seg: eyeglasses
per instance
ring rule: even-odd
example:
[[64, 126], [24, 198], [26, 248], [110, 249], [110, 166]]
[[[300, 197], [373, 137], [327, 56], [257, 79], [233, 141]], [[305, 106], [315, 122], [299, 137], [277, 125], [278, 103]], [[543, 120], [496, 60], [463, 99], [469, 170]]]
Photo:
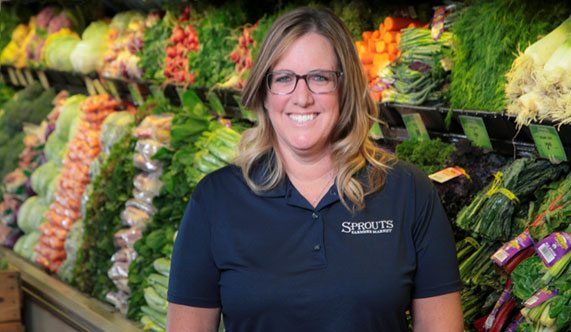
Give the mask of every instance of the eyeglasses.
[[316, 71], [312, 71], [304, 75], [298, 75], [292, 72], [286, 71], [278, 71], [269, 73], [266, 78], [267, 87], [272, 94], [283, 95], [291, 94], [295, 89], [299, 79], [304, 79], [309, 90], [315, 94], [324, 94], [332, 92], [337, 89], [339, 79], [343, 74], [343, 72], [333, 71], [318, 70]]

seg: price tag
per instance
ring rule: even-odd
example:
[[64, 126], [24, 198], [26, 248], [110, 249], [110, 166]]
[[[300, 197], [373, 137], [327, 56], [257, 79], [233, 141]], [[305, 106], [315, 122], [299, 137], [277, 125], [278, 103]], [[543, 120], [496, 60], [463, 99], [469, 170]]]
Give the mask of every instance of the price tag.
[[40, 71], [38, 71], [37, 73], [41, 84], [44, 89], [49, 89], [50, 87], [49, 82], [45, 73], [46, 72]]
[[16, 77], [15, 70], [14, 72], [13, 68], [8, 68], [8, 72], [10, 81], [12, 85], [17, 86], [19, 86], [20, 85]]
[[448, 167], [437, 172], [429, 175], [430, 179], [439, 183], [444, 183], [457, 177], [463, 175], [467, 175], [465, 171], [462, 169], [458, 167]]
[[379, 140], [384, 138], [382, 131], [378, 122], [375, 122], [371, 128], [369, 134], [370, 137], [375, 140]]
[[24, 76], [21, 69], [17, 69], [16, 71], [16, 75], [18, 79], [18, 80], [22, 86], [27, 86], [28, 84], [25, 77]]
[[459, 118], [462, 126], [467, 138], [474, 144], [483, 148], [491, 150], [492, 149], [492, 145], [487, 132], [483, 119], [478, 117], [468, 116], [461, 115]]
[[413, 114], [408, 114], [402, 115], [403, 120], [407, 129], [411, 139], [421, 141], [430, 140], [430, 137], [422, 120], [420, 114], [416, 113], [411, 113]]
[[144, 102], [144, 100], [137, 83], [130, 83], [129, 86], [130, 93], [133, 99], [133, 102], [138, 106], [143, 104]]
[[107, 94], [107, 90], [105, 89], [100, 81], [101, 80], [95, 79], [93, 82], [96, 93], [102, 95]]
[[24, 72], [24, 74], [29, 85], [33, 84], [35, 81], [35, 80], [30, 69], [25, 69]]
[[567, 157], [559, 136], [555, 128], [551, 126], [542, 125], [538, 125], [530, 124], [530, 129], [536, 146], [539, 154], [543, 158], [545, 158], [555, 162], [567, 161]]

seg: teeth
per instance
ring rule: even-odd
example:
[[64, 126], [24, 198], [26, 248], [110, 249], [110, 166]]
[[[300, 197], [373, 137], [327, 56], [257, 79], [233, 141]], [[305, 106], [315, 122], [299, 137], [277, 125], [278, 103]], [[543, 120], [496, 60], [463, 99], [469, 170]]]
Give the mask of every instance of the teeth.
[[293, 120], [298, 123], [305, 123], [314, 119], [317, 115], [315, 114], [302, 114], [304, 115], [296, 114], [290, 114], [289, 117]]

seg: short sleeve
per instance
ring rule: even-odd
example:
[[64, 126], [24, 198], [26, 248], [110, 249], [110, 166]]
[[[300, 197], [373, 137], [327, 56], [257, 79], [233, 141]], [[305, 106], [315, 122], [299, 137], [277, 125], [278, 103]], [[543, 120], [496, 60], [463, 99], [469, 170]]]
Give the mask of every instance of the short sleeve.
[[218, 282], [219, 278], [219, 271], [214, 262], [211, 250], [211, 232], [204, 206], [195, 199], [193, 193], [185, 212], [174, 245], [172, 257], [167, 300], [173, 303], [191, 306], [213, 308], [221, 306]]
[[461, 290], [463, 286], [460, 277], [454, 239], [450, 223], [443, 208], [438, 194], [434, 186], [423, 173], [421, 176], [416, 175], [416, 219], [413, 229], [413, 239], [416, 251], [417, 265], [413, 294], [413, 298], [422, 298], [440, 295]]

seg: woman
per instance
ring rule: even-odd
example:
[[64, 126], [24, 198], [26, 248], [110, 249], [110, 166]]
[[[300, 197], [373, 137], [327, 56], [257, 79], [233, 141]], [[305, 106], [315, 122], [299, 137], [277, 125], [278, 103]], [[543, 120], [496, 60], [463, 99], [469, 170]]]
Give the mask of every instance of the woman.
[[329, 11], [301, 8], [281, 16], [268, 31], [242, 95], [243, 105], [257, 112], [258, 125], [243, 134], [239, 154], [234, 164], [206, 176], [194, 191], [182, 222], [173, 253], [168, 297], [169, 305], [167, 325], [169, 331], [217, 331], [221, 310], [227, 331], [407, 331], [406, 310], [411, 309], [415, 331], [462, 331], [462, 316], [459, 292], [461, 288], [452, 234], [437, 195], [429, 180], [415, 167], [395, 160], [372, 144], [367, 135], [378, 114], [377, 106], [367, 92], [367, 83], [350, 34], [340, 19]]

